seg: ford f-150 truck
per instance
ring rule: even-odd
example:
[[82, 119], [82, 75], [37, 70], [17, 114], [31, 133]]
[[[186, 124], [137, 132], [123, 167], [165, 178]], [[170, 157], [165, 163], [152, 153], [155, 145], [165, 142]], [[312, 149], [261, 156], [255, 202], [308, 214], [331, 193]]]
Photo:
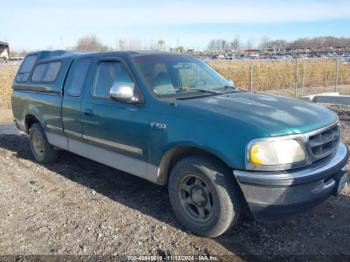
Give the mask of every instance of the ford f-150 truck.
[[161, 185], [167, 185], [173, 211], [180, 222], [194, 233], [209, 237], [219, 236], [237, 222], [243, 210], [248, 210], [256, 219], [267, 220], [284, 217], [311, 207], [340, 192], [348, 180], [345, 168], [349, 155], [347, 147], [341, 141], [339, 120], [336, 114], [326, 108], [294, 99], [247, 92], [236, 87], [200, 60], [190, 56], [169, 53], [133, 52], [82, 53], [63, 51], [42, 51], [31, 53], [25, 58], [14, 79], [12, 105], [16, 126], [29, 135], [30, 147], [35, 160], [42, 163], [55, 161], [59, 150], [66, 150]]

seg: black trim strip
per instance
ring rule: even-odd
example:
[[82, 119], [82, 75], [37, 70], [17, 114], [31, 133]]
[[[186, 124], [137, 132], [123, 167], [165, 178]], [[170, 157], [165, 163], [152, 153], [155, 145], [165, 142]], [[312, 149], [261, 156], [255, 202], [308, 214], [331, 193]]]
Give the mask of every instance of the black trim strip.
[[62, 95], [62, 91], [48, 90], [37, 90], [25, 88], [18, 87], [14, 87], [12, 88], [16, 91], [20, 91], [30, 93], [38, 93], [45, 94], [58, 95]]

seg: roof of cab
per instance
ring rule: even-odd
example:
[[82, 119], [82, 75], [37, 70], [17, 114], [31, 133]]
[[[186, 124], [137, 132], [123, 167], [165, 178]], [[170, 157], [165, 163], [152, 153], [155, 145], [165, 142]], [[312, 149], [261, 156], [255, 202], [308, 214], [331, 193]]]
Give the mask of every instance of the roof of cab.
[[176, 55], [176, 53], [165, 52], [149, 51], [123, 51], [101, 52], [82, 52], [78, 51], [56, 50], [52, 51], [46, 50], [42, 50], [44, 51], [38, 51], [29, 53], [28, 55], [37, 55], [40, 62], [45, 61], [61, 59], [70, 59], [75, 57], [88, 56], [86, 55], [107, 56], [129, 56], [150, 55]]

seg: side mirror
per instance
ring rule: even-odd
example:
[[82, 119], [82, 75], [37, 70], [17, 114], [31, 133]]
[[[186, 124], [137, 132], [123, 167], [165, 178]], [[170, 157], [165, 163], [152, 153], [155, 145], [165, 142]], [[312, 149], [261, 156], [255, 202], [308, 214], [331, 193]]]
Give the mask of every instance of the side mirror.
[[131, 86], [127, 84], [117, 84], [119, 85], [114, 85], [110, 90], [110, 96], [113, 100], [121, 102], [132, 103], [134, 103], [138, 102], [138, 98], [134, 96], [134, 88]]

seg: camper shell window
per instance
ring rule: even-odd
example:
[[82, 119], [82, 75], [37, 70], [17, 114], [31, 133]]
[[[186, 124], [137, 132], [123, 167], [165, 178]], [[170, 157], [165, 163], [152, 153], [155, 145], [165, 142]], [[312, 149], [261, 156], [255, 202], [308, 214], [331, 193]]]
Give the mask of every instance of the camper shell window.
[[30, 55], [26, 57], [21, 66], [17, 74], [16, 79], [17, 82], [25, 82], [28, 80], [29, 76], [32, 71], [35, 64], [37, 60], [37, 55]]
[[54, 61], [52, 62], [47, 62], [38, 64], [35, 69], [32, 79], [33, 82], [50, 83], [55, 82], [59, 73], [62, 63], [61, 61]]

